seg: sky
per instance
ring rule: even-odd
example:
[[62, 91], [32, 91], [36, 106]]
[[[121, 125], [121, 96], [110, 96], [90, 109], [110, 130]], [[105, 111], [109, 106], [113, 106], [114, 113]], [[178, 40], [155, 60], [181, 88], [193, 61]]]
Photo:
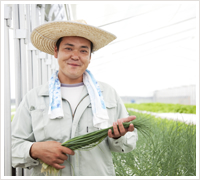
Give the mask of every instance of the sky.
[[[192, 85], [198, 84], [199, 73], [198, 50], [198, 12], [197, 10], [198, 4], [193, 2], [164, 2], [156, 3], [150, 2], [146, 3], [142, 2], [133, 2], [127, 1], [122, 3], [117, 1], [115, 2], [92, 2], [71, 4], [71, 15], [72, 19], [84, 19], [88, 24], [97, 26], [116, 35], [117, 39], [105, 47], [92, 54], [91, 62], [88, 68], [94, 75], [97, 80], [102, 81], [114, 87], [120, 96], [153, 96], [154, 91], [169, 88]], [[14, 70], [13, 37], [13, 32], [11, 28], [10, 32], [11, 58], [11, 84], [14, 87]], [[11, 90], [11, 98], [15, 97], [14, 88]]]

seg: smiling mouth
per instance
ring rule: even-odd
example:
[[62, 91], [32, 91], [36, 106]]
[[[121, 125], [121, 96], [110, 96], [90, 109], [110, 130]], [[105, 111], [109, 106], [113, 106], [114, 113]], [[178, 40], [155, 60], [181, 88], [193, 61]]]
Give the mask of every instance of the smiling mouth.
[[75, 64], [68, 63], [68, 65], [76, 67], [76, 66], [80, 66], [81, 65]]

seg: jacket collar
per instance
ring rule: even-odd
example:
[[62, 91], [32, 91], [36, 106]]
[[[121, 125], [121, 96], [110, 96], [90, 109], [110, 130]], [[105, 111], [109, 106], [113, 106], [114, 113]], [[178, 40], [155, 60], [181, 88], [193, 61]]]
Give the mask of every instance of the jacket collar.
[[49, 82], [47, 82], [43, 85], [42, 85], [39, 91], [38, 95], [41, 96], [49, 96]]
[[[49, 82], [47, 82], [43, 85], [42, 85], [40, 90], [39, 91], [39, 96], [49, 96]], [[104, 89], [102, 85], [101, 84], [100, 82], [99, 84], [100, 88], [103, 93]]]

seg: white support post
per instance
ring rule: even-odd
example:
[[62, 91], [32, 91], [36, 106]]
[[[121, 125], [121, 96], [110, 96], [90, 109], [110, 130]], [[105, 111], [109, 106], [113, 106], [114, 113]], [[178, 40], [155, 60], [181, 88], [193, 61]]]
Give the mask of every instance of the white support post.
[[28, 52], [27, 50], [28, 57], [27, 61], [28, 65], [28, 90], [31, 90], [33, 87], [33, 76], [32, 61], [32, 53], [30, 49], [30, 35], [31, 29], [30, 25], [31, 27], [30, 16], [31, 16], [30, 13], [30, 5], [26, 5], [26, 16], [27, 20], [26, 18], [27, 28], [27, 36]]
[[[19, 39], [14, 38], [14, 43], [15, 61], [15, 102], [16, 110], [19, 105], [21, 101], [22, 97], [21, 86], [21, 67], [20, 52], [20, 48]], [[19, 29], [19, 5], [15, 4], [13, 6], [13, 26], [14, 30], [17, 29]], [[18, 176], [22, 176], [22, 168], [16, 168], [16, 175]], [[15, 33], [15, 31], [13, 32]], [[14, 35], [15, 38], [15, 34]]]
[[41, 85], [42, 83], [42, 59], [39, 58], [37, 59], [38, 63], [38, 71], [37, 69], [38, 77], [38, 85]]
[[[15, 85], [16, 83], [15, 91], [15, 95], [16, 109], [20, 103], [22, 98], [21, 91], [21, 70], [20, 53], [19, 44], [19, 40], [20, 39], [14, 38], [14, 48], [15, 60]], [[18, 11], [19, 5], [15, 4], [13, 6], [13, 24], [14, 32], [15, 33], [15, 28], [16, 29], [19, 29], [19, 20]], [[15, 37], [15, 35], [14, 33], [14, 36]]]
[[11, 99], [10, 84], [10, 54], [9, 56], [10, 51], [9, 44], [9, 32], [10, 22], [12, 17], [11, 14], [11, 7], [8, 7], [6, 4], [4, 7], [4, 91], [5, 95], [4, 104], [4, 130], [5, 128], [4, 135], [4, 175], [7, 176], [11, 176], [12, 174], [12, 169], [11, 150], [11, 102], [10, 104]]
[[52, 59], [51, 61], [51, 55], [48, 54], [47, 56], [46, 63], [48, 70], [48, 81], [51, 76], [51, 63]]
[[[15, 30], [20, 28], [19, 23], [19, 6], [18, 4], [14, 4], [13, 7], [13, 19], [14, 37], [14, 44], [15, 62], [15, 104], [16, 110], [19, 105], [22, 99], [22, 94], [21, 87], [22, 89], [21, 80], [21, 67], [20, 50], [20, 46], [19, 39], [15, 38]], [[16, 168], [16, 175], [18, 176], [22, 176], [22, 168]]]
[[19, 33], [20, 31], [20, 36], [16, 37], [19, 38], [20, 46], [21, 63], [21, 70], [22, 86], [22, 98], [27, 92], [27, 73], [26, 71], [27, 69], [26, 64], [27, 66], [26, 60], [27, 62], [26, 57], [26, 47], [25, 42], [27, 42], [27, 30], [25, 28], [25, 23], [24, 8], [24, 4], [20, 4], [19, 7], [19, 12], [20, 24]]
[[65, 10], [67, 15], [67, 19], [70, 20], [72, 20], [71, 7], [70, 8], [69, 4], [65, 4]]
[[42, 84], [43, 84], [48, 81], [47, 76], [47, 66], [45, 60], [47, 56], [47, 54], [43, 52], [40, 52], [39, 57], [42, 63], [42, 67], [41, 65], [42, 71]]
[[56, 69], [55, 59], [52, 55], [51, 57], [52, 61], [51, 70], [52, 68], [52, 73], [54, 73]]
[[[39, 81], [38, 70], [38, 66], [39, 60], [37, 56], [38, 56], [38, 50], [32, 50], [32, 56], [33, 72], [33, 87], [37, 87], [39, 84], [38, 79]], [[32, 17], [31, 15], [32, 23], [32, 30], [37, 27], [37, 13], [36, 6], [37, 6], [36, 4], [32, 4], [31, 7], [31, 13]]]
[[46, 58], [44, 59], [42, 59], [42, 65], [43, 75], [42, 80], [43, 84], [49, 80], [48, 77], [48, 71], [46, 63]]
[[41, 24], [44, 24], [45, 16], [45, 6], [46, 5], [42, 4], [41, 11]]
[[[42, 62], [40, 58], [39, 60], [39, 51], [38, 53], [37, 59], [38, 63], [37, 61], [38, 65], [37, 71], [38, 77], [38, 85], [41, 85], [42, 83]], [[36, 17], [35, 15], [36, 22], [36, 26], [40, 25], [41, 23], [39, 15], [40, 13], [40, 7], [38, 6], [36, 6]]]
[[63, 20], [67, 20], [67, 18], [66, 9], [64, 4], [62, 4], [63, 10], [63, 17], [64, 15]]

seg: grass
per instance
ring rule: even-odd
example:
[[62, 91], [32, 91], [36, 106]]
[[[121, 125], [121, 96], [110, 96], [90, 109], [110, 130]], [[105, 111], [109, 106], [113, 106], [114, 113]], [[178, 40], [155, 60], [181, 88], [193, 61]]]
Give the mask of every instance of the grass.
[[196, 105], [191, 105], [175, 104], [158, 103], [144, 103], [136, 104], [132, 103], [130, 104], [125, 104], [126, 108], [132, 108], [144, 111], [156, 112], [161, 113], [170, 113], [168, 112], [175, 113], [183, 113], [192, 114], [196, 114]]
[[[112, 153], [113, 157], [114, 164], [117, 176], [196, 176], [196, 125], [187, 125], [181, 122], [158, 118], [149, 115], [147, 116], [151, 117], [152, 139], [148, 138], [144, 138], [139, 132], [138, 134], [139, 138], [137, 144], [136, 149], [129, 153], [124, 154], [120, 153]], [[137, 116], [144, 116], [146, 115], [134, 112], [128, 112]]]

